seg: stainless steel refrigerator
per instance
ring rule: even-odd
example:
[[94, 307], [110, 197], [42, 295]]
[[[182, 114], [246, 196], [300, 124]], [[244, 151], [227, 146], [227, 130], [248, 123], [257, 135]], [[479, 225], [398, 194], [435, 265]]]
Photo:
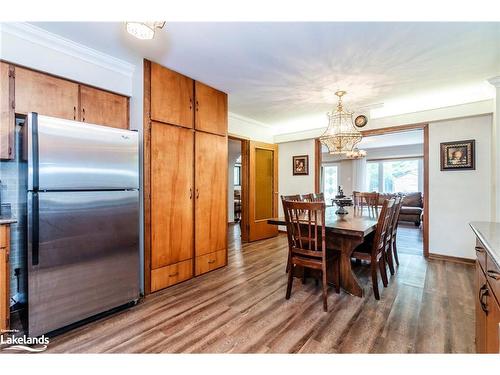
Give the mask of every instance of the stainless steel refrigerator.
[[28, 327], [31, 337], [47, 333], [138, 299], [139, 294], [139, 169], [138, 136], [136, 132], [49, 117], [30, 112], [27, 125], [28, 177]]

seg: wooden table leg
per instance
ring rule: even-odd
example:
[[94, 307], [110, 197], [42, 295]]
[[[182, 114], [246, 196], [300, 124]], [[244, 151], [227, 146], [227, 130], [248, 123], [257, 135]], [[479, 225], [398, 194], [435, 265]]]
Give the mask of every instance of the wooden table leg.
[[363, 290], [352, 270], [351, 263], [351, 254], [358, 245], [362, 243], [363, 239], [335, 236], [333, 236], [334, 241], [331, 248], [340, 250], [340, 280], [341, 288], [348, 293], [355, 296], [363, 297]]

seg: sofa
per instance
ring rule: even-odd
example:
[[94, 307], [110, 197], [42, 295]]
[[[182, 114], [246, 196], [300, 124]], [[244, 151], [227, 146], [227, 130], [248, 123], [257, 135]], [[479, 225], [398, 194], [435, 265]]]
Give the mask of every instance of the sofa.
[[408, 222], [413, 222], [416, 226], [420, 226], [422, 220], [423, 214], [423, 196], [421, 192], [413, 192], [409, 193], [379, 193], [379, 205], [383, 204], [384, 200], [389, 199], [399, 194], [404, 196], [400, 213], [399, 222], [403, 221]]

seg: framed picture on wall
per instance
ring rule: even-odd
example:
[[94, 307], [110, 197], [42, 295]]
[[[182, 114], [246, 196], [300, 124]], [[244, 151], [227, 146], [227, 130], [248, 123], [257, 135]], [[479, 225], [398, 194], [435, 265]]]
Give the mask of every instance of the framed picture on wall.
[[298, 156], [294, 156], [292, 157], [292, 161], [293, 175], [309, 175], [309, 156], [307, 155], [302, 155]]
[[446, 142], [440, 144], [441, 162], [441, 171], [456, 170], [475, 170], [475, 140], [463, 140], [465, 141]]

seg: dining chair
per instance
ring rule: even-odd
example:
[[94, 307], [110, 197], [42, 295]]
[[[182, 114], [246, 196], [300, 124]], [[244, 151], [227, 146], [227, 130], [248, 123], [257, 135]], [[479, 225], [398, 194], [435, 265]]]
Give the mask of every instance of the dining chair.
[[[285, 201], [303, 201], [303, 197], [299, 194], [295, 194], [297, 195], [291, 195], [285, 196], [281, 195], [282, 206], [284, 211], [285, 221], [289, 221], [287, 217], [288, 213], [285, 209]], [[291, 265], [291, 254], [289, 250], [288, 257], [286, 268], [286, 273], [288, 273], [290, 269]], [[291, 240], [289, 231], [287, 231], [288, 242], [290, 243]]]
[[392, 209], [391, 216], [387, 231], [386, 238], [387, 236], [386, 243], [385, 253], [387, 264], [388, 264], [391, 275], [395, 274], [394, 260], [391, 243], [392, 243], [392, 238], [393, 230], [395, 223], [394, 221], [396, 216], [399, 215], [399, 210], [401, 203], [402, 198], [397, 194], [394, 198], [394, 204]]
[[372, 280], [374, 295], [378, 301], [380, 297], [378, 285], [378, 274], [377, 267], [379, 268], [384, 287], [387, 287], [388, 283], [386, 264], [386, 256], [388, 244], [388, 235], [389, 226], [391, 221], [393, 208], [395, 203], [394, 199], [384, 201], [378, 221], [374, 237], [372, 241], [361, 244], [355, 249], [351, 256], [356, 259], [368, 261], [370, 262]]
[[[396, 243], [397, 237], [397, 231], [399, 223], [400, 211], [403, 204], [403, 200], [404, 196], [398, 195], [396, 198], [395, 206], [393, 212], [393, 217], [391, 230], [389, 234], [389, 241], [390, 249], [389, 247], [390, 254], [390, 258], [394, 257], [395, 262], [399, 267], [399, 262]], [[399, 201], [397, 200], [399, 197]]]
[[303, 201], [308, 202], [324, 202], [324, 193], [310, 193], [308, 194], [302, 195], [302, 197]]
[[335, 287], [336, 293], [340, 293], [340, 258], [338, 252], [331, 250], [327, 250], [326, 245], [325, 206], [324, 202], [304, 202], [288, 201], [283, 201], [289, 241], [289, 250], [291, 265], [288, 275], [288, 280], [286, 294], [286, 299], [290, 298], [292, 287], [295, 267], [302, 267], [305, 275], [306, 269], [312, 269], [321, 271], [323, 294], [323, 309], [327, 312], [327, 304], [328, 276], [333, 272], [333, 280]]
[[369, 215], [378, 216], [379, 202], [379, 193], [375, 192], [363, 192], [353, 191], [353, 204], [355, 208], [359, 208], [362, 211], [364, 207], [368, 207], [367, 208]]

